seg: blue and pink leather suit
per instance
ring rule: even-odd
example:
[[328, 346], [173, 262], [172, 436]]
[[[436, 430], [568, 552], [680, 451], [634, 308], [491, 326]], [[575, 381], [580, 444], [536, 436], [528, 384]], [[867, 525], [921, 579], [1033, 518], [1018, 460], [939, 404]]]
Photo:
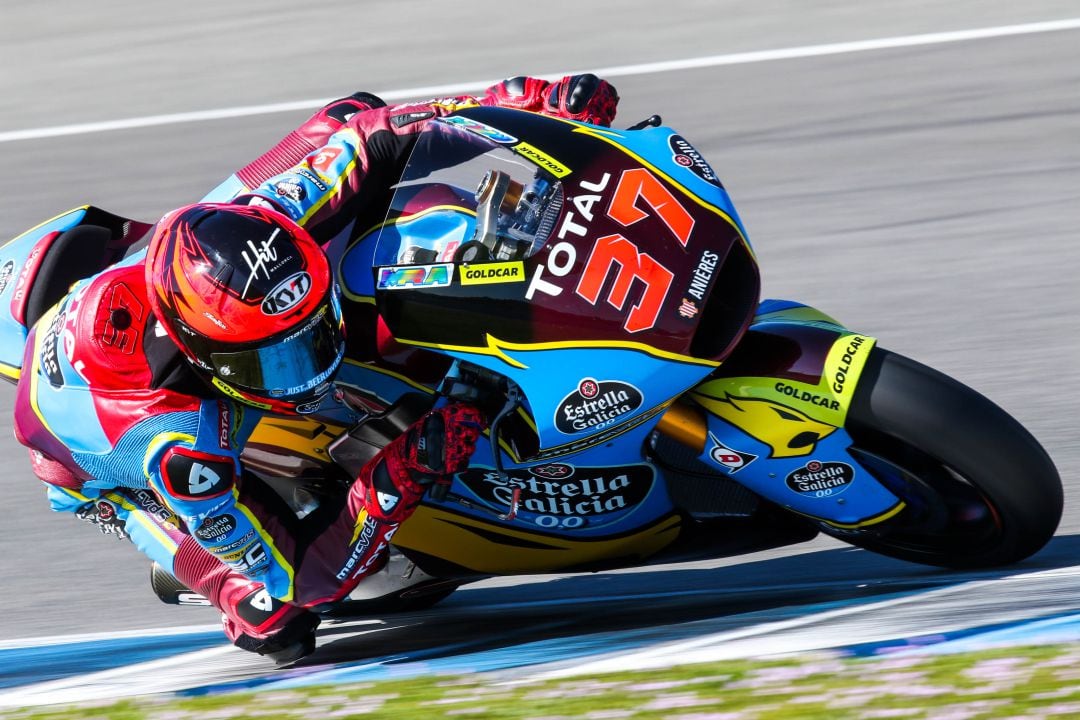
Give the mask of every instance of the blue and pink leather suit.
[[[268, 636], [293, 616], [293, 606], [312, 607], [341, 598], [385, 562], [389, 541], [398, 524], [375, 519], [355, 491], [333, 517], [296, 519], [282, 499], [242, 467], [240, 451], [264, 412], [214, 394], [186, 371], [184, 359], [159, 329], [148, 305], [142, 264], [136, 257], [76, 284], [69, 294], [28, 329], [14, 420], [18, 439], [30, 448], [34, 471], [48, 483], [52, 508], [88, 516], [108, 528], [121, 528], [142, 551], [224, 612], [227, 635]], [[273, 150], [238, 173], [240, 203], [261, 196], [306, 227], [319, 241], [327, 240], [368, 206], [385, 200], [379, 188], [389, 185], [424, 120], [453, 111], [453, 103], [426, 103], [402, 108], [371, 108], [365, 100], [349, 98], [327, 106]], [[306, 186], [305, 202], [285, 201], [278, 190], [287, 182], [301, 182]], [[394, 124], [401, 113], [413, 114], [410, 125]]]
[[[21, 362], [0, 360], [0, 372], [18, 381], [15, 426], [17, 438], [30, 448], [35, 473], [48, 484], [52, 508], [90, 518], [107, 529], [122, 529], [143, 552], [222, 610], [228, 636], [270, 637], [304, 609], [339, 599], [386, 562], [389, 542], [401, 518], [390, 519], [368, 505], [355, 483], [343, 505], [329, 504], [301, 522], [280, 497], [243, 466], [240, 453], [264, 411], [213, 393], [193, 375], [179, 351], [158, 327], [149, 305], [140, 254], [75, 284], [68, 294], [27, 329], [18, 313], [0, 323], [4, 338], [22, 333], [27, 343]], [[389, 195], [419, 131], [432, 119], [481, 101], [466, 97], [381, 108], [378, 99], [361, 93], [329, 104], [260, 158], [239, 171], [209, 198], [216, 201], [268, 203], [307, 229], [319, 242], [328, 243], [352, 225], [368, 227], [382, 219]], [[0, 308], [16, 308], [30, 261], [44, 252], [45, 239], [30, 231], [0, 250], [0, 261], [11, 256], [19, 282], [9, 282], [0, 267]], [[349, 326], [350, 344], [374, 334], [374, 328]], [[500, 95], [490, 93], [484, 104], [500, 104]], [[51, 221], [64, 231], [65, 216]]]

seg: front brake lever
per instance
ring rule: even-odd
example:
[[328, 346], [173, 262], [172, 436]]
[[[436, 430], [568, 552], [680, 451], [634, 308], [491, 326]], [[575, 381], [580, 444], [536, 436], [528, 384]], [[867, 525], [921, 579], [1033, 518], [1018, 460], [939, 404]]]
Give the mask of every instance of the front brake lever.
[[[510, 382], [507, 392], [507, 401], [492, 422], [489, 436], [492, 448], [495, 467], [500, 479], [510, 485], [509, 478], [503, 466], [502, 453], [499, 438], [499, 428], [504, 418], [514, 412], [522, 405], [523, 396], [518, 386]], [[517, 515], [519, 507], [521, 492], [521, 488], [513, 486], [509, 510], [504, 514], [497, 514], [498, 519], [505, 521], [513, 520]]]
[[499, 428], [504, 419], [519, 408], [523, 402], [523, 396], [518, 386], [511, 382], [507, 390], [507, 401], [491, 422], [489, 435], [492, 446], [494, 462], [498, 472], [503, 479], [507, 479], [502, 460], [502, 455], [499, 442]]

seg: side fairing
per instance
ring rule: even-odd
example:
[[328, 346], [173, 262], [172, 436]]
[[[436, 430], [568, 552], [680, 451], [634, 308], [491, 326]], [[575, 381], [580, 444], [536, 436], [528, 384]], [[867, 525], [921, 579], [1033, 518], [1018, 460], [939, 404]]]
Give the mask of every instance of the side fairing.
[[840, 528], [865, 526], [883, 521], [903, 509], [903, 503], [847, 452], [852, 443], [844, 427], [847, 411], [875, 339], [850, 331], [816, 309], [794, 303], [766, 301], [736, 353], [710, 378], [687, 395], [708, 412], [708, 435], [701, 459], [776, 504]]

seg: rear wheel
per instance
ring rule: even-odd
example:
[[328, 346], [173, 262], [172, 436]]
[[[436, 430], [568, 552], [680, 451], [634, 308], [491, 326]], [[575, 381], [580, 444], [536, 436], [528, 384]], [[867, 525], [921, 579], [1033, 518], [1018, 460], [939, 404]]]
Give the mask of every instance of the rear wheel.
[[906, 503], [906, 508], [889, 521], [853, 532], [825, 526], [823, 530], [843, 540], [878, 553], [910, 561], [953, 568], [993, 567], [1018, 561], [1040, 550], [1054, 534], [1062, 513], [1063, 497], [1059, 474], [1039, 442], [1011, 416], [982, 395], [939, 372], [895, 353], [875, 347], [861, 378], [845, 426], [853, 440], [852, 455], [882, 483]]

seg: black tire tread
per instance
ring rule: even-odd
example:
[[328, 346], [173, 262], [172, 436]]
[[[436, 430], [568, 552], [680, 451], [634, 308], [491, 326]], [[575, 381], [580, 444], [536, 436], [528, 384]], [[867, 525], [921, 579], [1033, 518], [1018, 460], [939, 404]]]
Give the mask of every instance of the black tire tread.
[[1044, 448], [1019, 422], [983, 395], [942, 373], [899, 354], [875, 346], [872, 351], [848, 414], [847, 427], [858, 445], [859, 430], [866, 427], [913, 446], [954, 469], [978, 487], [1000, 516], [1003, 530], [1000, 539], [990, 547], [957, 548], [955, 552], [917, 552], [888, 546], [887, 537], [846, 537], [842, 539], [883, 554], [917, 562], [955, 568], [991, 567], [1017, 562], [1040, 550], [1055, 533], [1063, 509], [1063, 492], [1059, 474]]

